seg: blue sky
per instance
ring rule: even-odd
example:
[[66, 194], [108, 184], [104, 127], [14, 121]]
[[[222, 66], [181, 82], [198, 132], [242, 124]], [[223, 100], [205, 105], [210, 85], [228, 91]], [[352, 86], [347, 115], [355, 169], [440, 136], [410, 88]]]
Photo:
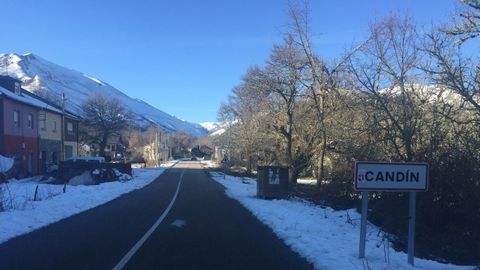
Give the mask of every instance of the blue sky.
[[[64, 1], [42, 0], [2, 0], [0, 46], [0, 53], [22, 53], [31, 52], [53, 62], [85, 73], [105, 81], [131, 96], [142, 99], [164, 111], [191, 122], [215, 121], [220, 103], [226, 99], [232, 87], [237, 84], [248, 66], [255, 64], [262, 65], [268, 57], [272, 44], [280, 38], [288, 21], [286, 0], [261, 1], [257, 0], [229, 1], [187, 1], [183, 0], [171, 1], [137, 0], [133, 1], [91, 0]], [[433, 23], [448, 21], [457, 4], [455, 0], [364, 0], [325, 1], [313, 0], [312, 5], [312, 29], [317, 35], [315, 47], [318, 54], [329, 59], [340, 56], [343, 51], [364, 38], [370, 20], [383, 17], [392, 11], [403, 13], [408, 12], [415, 17], [419, 24], [427, 26]]]

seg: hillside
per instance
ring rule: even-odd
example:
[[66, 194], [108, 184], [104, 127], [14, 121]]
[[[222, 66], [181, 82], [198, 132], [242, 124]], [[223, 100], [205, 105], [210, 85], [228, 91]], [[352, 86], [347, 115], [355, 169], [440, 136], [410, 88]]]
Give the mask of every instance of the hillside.
[[99, 93], [109, 97], [115, 97], [127, 108], [132, 111], [136, 118], [135, 123], [142, 127], [146, 127], [152, 124], [157, 124], [162, 127], [165, 131], [171, 132], [176, 131], [184, 131], [195, 136], [201, 136], [207, 134], [207, 130], [200, 125], [183, 121], [158, 109], [143, 101], [129, 96], [105, 82], [80, 72], [57, 65], [42, 58], [36, 55], [30, 53], [25, 55], [13, 54], [0, 54], [0, 75], [8, 75], [22, 80], [22, 87], [27, 90], [48, 99], [59, 103], [63, 92], [67, 99], [66, 104], [66, 108], [80, 115], [82, 114], [80, 107], [83, 102], [91, 95]]
[[208, 130], [208, 135], [211, 136], [215, 136], [223, 134], [228, 126], [228, 124], [227, 123], [219, 122], [204, 122], [199, 124], [207, 130]]

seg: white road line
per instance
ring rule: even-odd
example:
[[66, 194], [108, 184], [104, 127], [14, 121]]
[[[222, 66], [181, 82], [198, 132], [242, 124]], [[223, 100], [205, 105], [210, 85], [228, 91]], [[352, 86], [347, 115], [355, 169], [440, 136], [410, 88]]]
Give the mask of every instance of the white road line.
[[138, 250], [156, 229], [158, 227], [168, 214], [172, 207], [176, 199], [180, 189], [181, 184], [185, 170], [183, 170], [180, 177], [179, 183], [178, 183], [176, 191], [170, 203], [167, 208], [153, 225], [145, 234], [132, 248], [120, 261], [113, 269], [114, 270], [119, 270], [123, 269], [123, 268]]

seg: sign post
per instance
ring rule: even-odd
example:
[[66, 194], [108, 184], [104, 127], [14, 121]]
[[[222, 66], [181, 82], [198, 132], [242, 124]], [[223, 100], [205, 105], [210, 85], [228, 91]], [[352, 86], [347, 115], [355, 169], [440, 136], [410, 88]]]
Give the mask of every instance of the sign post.
[[416, 192], [410, 192], [409, 197], [409, 221], [408, 242], [408, 261], [410, 265], [414, 266], [414, 248], [415, 230], [415, 226], [416, 204]]
[[366, 227], [368, 210], [368, 191], [386, 191], [409, 192], [409, 222], [408, 245], [408, 261], [413, 267], [414, 263], [414, 250], [415, 228], [416, 192], [428, 190], [428, 163], [400, 163], [380, 162], [360, 161], [355, 163], [354, 176], [354, 184], [355, 190], [362, 192], [362, 213], [360, 235], [360, 239], [359, 258], [365, 258]]
[[221, 162], [222, 163], [222, 167], [224, 176], [224, 179], [226, 179], [227, 166], [229, 161], [228, 162], [228, 158], [225, 153], [224, 156]]
[[365, 252], [366, 232], [367, 219], [368, 211], [368, 191], [363, 191], [362, 194], [362, 211], [361, 220], [360, 237], [359, 258], [361, 259], [365, 258]]

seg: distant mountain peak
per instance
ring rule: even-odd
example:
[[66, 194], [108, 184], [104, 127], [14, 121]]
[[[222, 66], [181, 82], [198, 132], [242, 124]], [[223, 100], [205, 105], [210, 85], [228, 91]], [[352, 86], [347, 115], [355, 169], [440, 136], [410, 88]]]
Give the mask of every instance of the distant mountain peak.
[[22, 81], [22, 87], [27, 90], [35, 93], [47, 99], [58, 102], [63, 92], [67, 98], [66, 105], [67, 109], [80, 115], [83, 114], [80, 109], [83, 102], [90, 96], [97, 93], [101, 93], [107, 96], [116, 98], [128, 109], [136, 116], [136, 123], [143, 128], [154, 124], [159, 126], [167, 132], [180, 131], [184, 131], [195, 136], [202, 136], [207, 134], [207, 130], [197, 124], [185, 122], [152, 106], [146, 102], [129, 96], [105, 82], [90, 75], [52, 63], [33, 53], [20, 54], [14, 53], [9, 54], [0, 54], [0, 75], [7, 75], [18, 79]]
[[229, 123], [223, 122], [204, 122], [199, 124], [209, 131], [209, 136], [217, 136], [222, 134], [225, 132], [229, 125]]

